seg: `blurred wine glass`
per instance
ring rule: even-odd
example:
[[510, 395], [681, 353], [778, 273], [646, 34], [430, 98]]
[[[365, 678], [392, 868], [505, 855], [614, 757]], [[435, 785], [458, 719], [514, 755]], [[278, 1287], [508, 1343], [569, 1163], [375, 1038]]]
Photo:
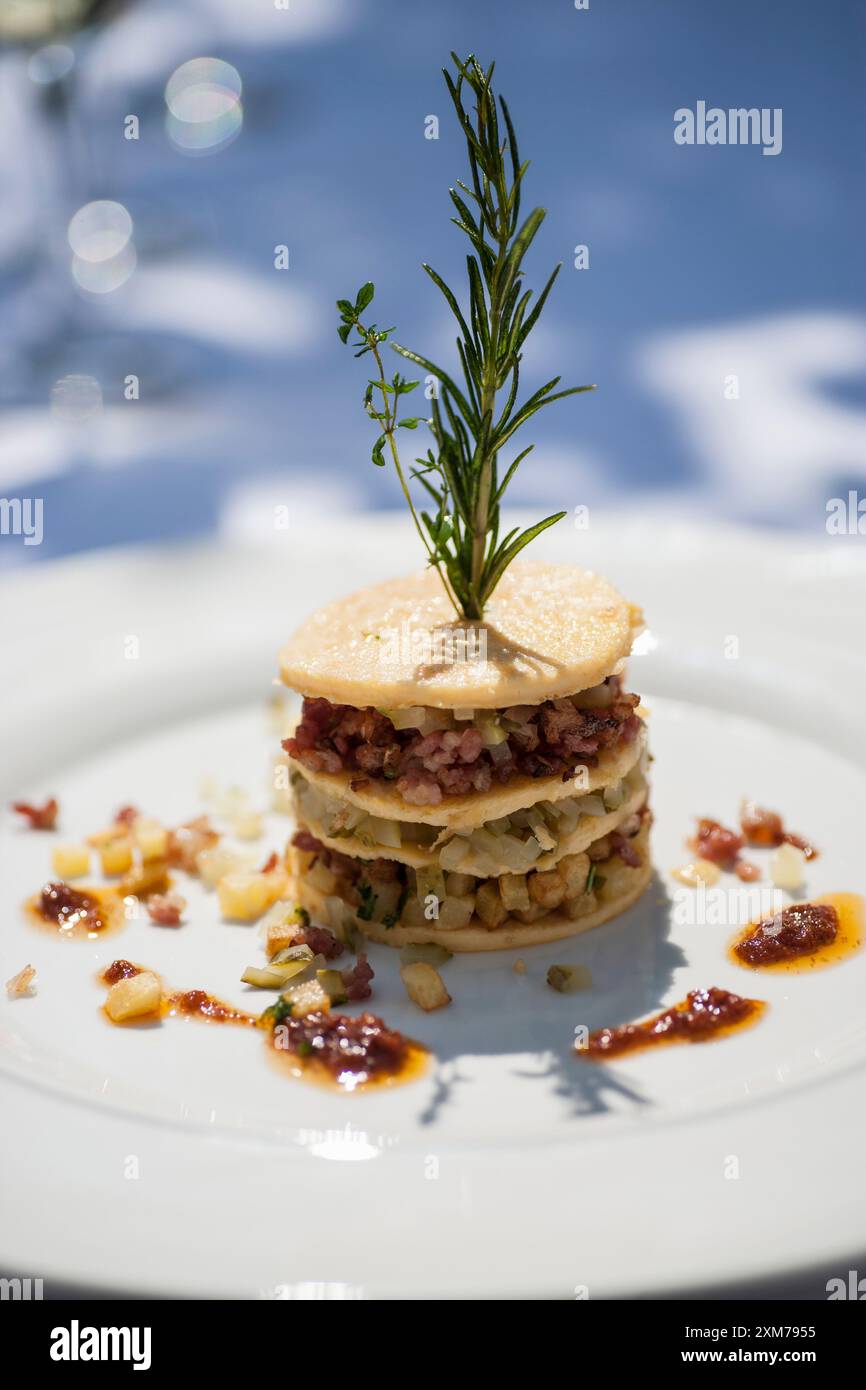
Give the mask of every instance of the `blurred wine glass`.
[[134, 0], [0, 0], [0, 60], [7, 89], [15, 91], [20, 140], [6, 145], [6, 158], [20, 162], [23, 176], [30, 180], [29, 219], [13, 222], [9, 236], [4, 228], [1, 274], [4, 299], [4, 340], [0, 348], [0, 395], [17, 403], [47, 402], [53, 382], [64, 367], [72, 344], [89, 335], [81, 298], [74, 283], [68, 229], [77, 211], [86, 207], [92, 195], [90, 166], [78, 119], [78, 66], [88, 44]]

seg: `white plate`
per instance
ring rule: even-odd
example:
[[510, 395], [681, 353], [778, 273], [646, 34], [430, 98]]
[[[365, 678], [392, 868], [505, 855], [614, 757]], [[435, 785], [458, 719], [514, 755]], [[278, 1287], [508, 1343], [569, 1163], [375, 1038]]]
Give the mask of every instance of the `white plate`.
[[[644, 526], [639, 519], [548, 538], [545, 553], [601, 568], [646, 608], [657, 646], [632, 662], [630, 681], [652, 708], [655, 885], [628, 916], [572, 942], [522, 952], [527, 974], [513, 973], [514, 953], [454, 960], [444, 968], [454, 1005], [428, 1018], [407, 1004], [393, 952], [373, 947], [376, 1011], [431, 1046], [438, 1060], [426, 1079], [385, 1092], [344, 1097], [283, 1077], [267, 1062], [259, 1035], [176, 1020], [143, 1030], [114, 1030], [101, 1019], [97, 968], [118, 954], [153, 965], [176, 988], [202, 987], [244, 1004], [241, 969], [261, 956], [255, 928], [221, 924], [213, 899], [190, 887], [190, 923], [176, 933], [138, 922], [99, 944], [58, 941], [24, 923], [18, 905], [46, 877], [51, 840], [3, 822], [1, 978], [32, 960], [40, 977], [35, 999], [0, 1002], [0, 1097], [6, 1135], [0, 1257], [4, 1272], [139, 1292], [240, 1297], [375, 1297], [622, 1296], [789, 1272], [866, 1247], [863, 1199], [866, 954], [814, 975], [754, 975], [725, 960], [730, 928], [675, 923], [668, 870], [687, 857], [681, 843], [697, 813], [732, 821], [744, 792], [776, 808], [821, 846], [807, 889], [866, 891], [861, 828], [866, 776], [860, 719], [866, 562], [856, 541], [795, 542], [731, 532]], [[313, 604], [415, 563], [404, 521], [391, 517], [289, 538], [285, 549], [103, 554], [4, 581], [8, 670], [0, 701], [5, 750], [1, 797], [59, 795], [65, 841], [85, 835], [125, 801], [174, 821], [199, 811], [202, 777], [243, 785], [264, 802], [275, 739], [264, 713], [278, 644]], [[634, 1019], [709, 983], [760, 996], [772, 1006], [758, 1027], [710, 1046], [668, 1049], [597, 1067], [570, 1055], [572, 1030]], [[586, 995], [558, 997], [544, 983], [552, 961], [588, 963], [594, 986]], [[289, 823], [271, 816], [262, 850], [283, 844]]]

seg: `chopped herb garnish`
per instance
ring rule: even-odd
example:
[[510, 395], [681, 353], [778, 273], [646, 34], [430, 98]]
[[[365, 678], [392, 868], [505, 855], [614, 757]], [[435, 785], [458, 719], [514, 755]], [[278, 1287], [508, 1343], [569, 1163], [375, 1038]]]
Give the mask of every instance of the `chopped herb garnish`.
[[[493, 65], [485, 71], [472, 55], [464, 61], [452, 52], [455, 75], [444, 69], [445, 81], [467, 146], [470, 184], [459, 180], [449, 193], [457, 215], [451, 219], [468, 238], [473, 249], [467, 257], [468, 304], [462, 309], [455, 294], [430, 265], [422, 266], [447, 302], [459, 328], [456, 343], [463, 389], [450, 374], [425, 357], [394, 341], [388, 345], [435, 380], [436, 390], [431, 402], [432, 418], [399, 417], [400, 401], [420, 384], [396, 373], [387, 379], [380, 348], [395, 330], [366, 321], [366, 311], [374, 296], [374, 284], [365, 282], [353, 300], [338, 299], [340, 338], [345, 344], [354, 330], [356, 357], [372, 354], [377, 374], [369, 379], [362, 404], [379, 431], [372, 448], [373, 464], [384, 467], [388, 450], [419, 537], [460, 619], [478, 619], [509, 564], [531, 540], [566, 514], [559, 511], [521, 532], [517, 527], [500, 539], [500, 505], [506, 488], [533, 445], [522, 449], [499, 476], [499, 454], [519, 428], [541, 408], [565, 396], [594, 389], [589, 385], [557, 390], [561, 377], [555, 377], [518, 403], [519, 371], [525, 341], [537, 321], [561, 266], [556, 266], [531, 309], [532, 291], [523, 289], [522, 262], [546, 214], [540, 206], [520, 221], [521, 186], [528, 164], [521, 163], [511, 115], [502, 96], [497, 104], [491, 84]], [[410, 472], [433, 502], [432, 510], [417, 511], [399, 452], [398, 429], [416, 430], [420, 424], [429, 427], [434, 441]]]
[[394, 911], [385, 915], [382, 920], [382, 926], [388, 929], [393, 928], [401, 918], [403, 909], [407, 900], [409, 891], [408, 885], [404, 885]]
[[359, 884], [359, 890], [362, 900], [356, 911], [356, 915], [362, 920], [369, 922], [372, 918], [377, 900], [377, 895], [374, 893], [371, 885], [367, 883]]
[[259, 1024], [273, 1029], [280, 1025], [286, 1018], [291, 1016], [293, 1006], [292, 1002], [281, 997], [275, 1003], [264, 1010], [259, 1019]]

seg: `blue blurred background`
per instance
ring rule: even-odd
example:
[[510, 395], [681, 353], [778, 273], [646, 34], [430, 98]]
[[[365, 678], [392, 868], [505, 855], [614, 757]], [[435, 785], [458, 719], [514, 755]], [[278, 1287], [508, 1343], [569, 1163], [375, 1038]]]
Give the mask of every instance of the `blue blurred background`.
[[[562, 372], [566, 384], [593, 380], [600, 390], [551, 407], [524, 432], [538, 446], [511, 489], [511, 501], [543, 509], [578, 506], [678, 513], [823, 533], [827, 499], [864, 486], [866, 453], [866, 321], [863, 278], [864, 4], [857, 0], [730, 0], [714, 6], [687, 0], [594, 0], [582, 11], [570, 0], [436, 0], [287, 0], [154, 0], [93, 6], [95, 0], [0, 0], [0, 156], [4, 194], [0, 208], [0, 496], [44, 499], [44, 543], [0, 536], [0, 565], [11, 566], [108, 545], [216, 536], [265, 538], [281, 505], [297, 527], [322, 516], [402, 505], [393, 475], [370, 464], [371, 429], [360, 408], [365, 370], [337, 340], [334, 300], [374, 280], [378, 321], [398, 325], [398, 338], [446, 365], [453, 351], [447, 311], [419, 265], [427, 259], [453, 284], [463, 286], [463, 237], [450, 223], [449, 185], [465, 175], [465, 154], [439, 71], [451, 48], [495, 62], [530, 167], [525, 198], [550, 210], [527, 262], [528, 284], [540, 287], [556, 260], [565, 266], [525, 359], [527, 386]], [[709, 106], [783, 108], [783, 151], [769, 158], [756, 146], [679, 146], [673, 141], [674, 111], [702, 100]], [[589, 269], [574, 269], [575, 246], [589, 247]], [[440, 117], [439, 139], [424, 138], [427, 116]], [[289, 269], [274, 268], [277, 246], [288, 246]]]

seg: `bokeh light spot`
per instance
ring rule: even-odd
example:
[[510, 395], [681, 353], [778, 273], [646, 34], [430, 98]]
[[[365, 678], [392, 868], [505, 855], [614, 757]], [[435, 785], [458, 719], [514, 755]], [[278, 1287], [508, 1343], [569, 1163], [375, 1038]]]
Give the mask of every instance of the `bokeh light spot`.
[[106, 294], [118, 289], [129, 279], [137, 265], [136, 251], [132, 242], [128, 242], [121, 252], [110, 259], [96, 262], [74, 255], [71, 264], [72, 275], [79, 288], [91, 294]]
[[223, 148], [237, 136], [243, 124], [242, 83], [238, 71], [230, 64], [220, 59], [203, 57], [190, 60], [176, 69], [166, 85], [165, 98], [167, 108], [166, 129], [171, 142], [184, 153], [195, 154], [214, 153]]
[[133, 225], [131, 216], [122, 204], [107, 200], [88, 203], [78, 210], [69, 222], [68, 239], [72, 251], [79, 260], [95, 264], [108, 261], [120, 255], [128, 245], [132, 235]]

